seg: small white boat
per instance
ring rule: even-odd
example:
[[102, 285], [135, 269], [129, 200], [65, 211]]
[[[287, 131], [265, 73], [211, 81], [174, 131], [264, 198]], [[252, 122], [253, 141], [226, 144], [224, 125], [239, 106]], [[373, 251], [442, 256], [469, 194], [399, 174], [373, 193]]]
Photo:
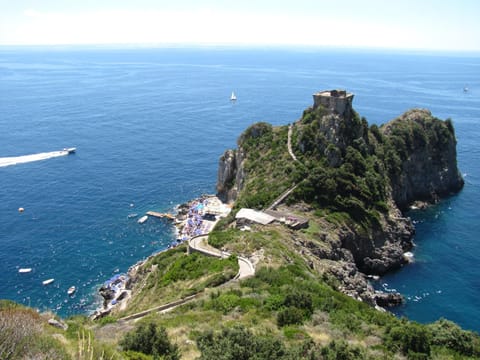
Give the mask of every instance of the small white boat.
[[68, 289], [67, 294], [69, 295], [73, 295], [75, 293], [76, 289], [76, 287], [74, 286], [72, 286]]
[[414, 260], [414, 254], [411, 252], [408, 251], [404, 253], [403, 256], [406, 261], [411, 262]]
[[76, 148], [74, 147], [70, 147], [72, 148], [64, 148], [63, 150], [67, 152], [68, 154], [72, 154], [76, 152]]
[[237, 98], [234, 92], [232, 91], [230, 99], [232, 101], [236, 101], [237, 99]]
[[32, 268], [21, 268], [17, 271], [20, 273], [28, 273], [32, 271]]
[[45, 280], [41, 283], [44, 285], [48, 285], [54, 282], [54, 279], [52, 278], [50, 279]]
[[142, 216], [139, 220], [138, 218], [138, 223], [143, 224], [146, 220], [147, 222], [148, 217], [149, 216], [146, 215]]

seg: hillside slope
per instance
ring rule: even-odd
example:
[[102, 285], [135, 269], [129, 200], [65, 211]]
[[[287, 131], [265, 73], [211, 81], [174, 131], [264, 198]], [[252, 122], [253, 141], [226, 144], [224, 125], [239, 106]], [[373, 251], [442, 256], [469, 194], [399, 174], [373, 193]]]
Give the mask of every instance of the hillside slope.
[[[404, 252], [412, 247], [413, 223], [401, 213], [414, 201], [436, 201], [442, 196], [462, 189], [463, 181], [456, 166], [455, 135], [451, 122], [436, 119], [426, 110], [413, 110], [382, 127], [371, 126], [352, 109], [353, 95], [336, 90], [315, 94], [313, 107], [304, 111], [302, 118], [289, 126], [274, 127], [266, 123], [253, 124], [240, 136], [237, 149], [226, 151], [220, 160], [217, 189], [223, 199], [232, 203], [232, 213], [220, 221], [208, 237], [208, 245], [234, 254], [226, 259], [205, 258], [199, 253], [189, 253], [184, 245], [153, 256], [138, 266], [128, 308], [94, 322], [80, 316], [66, 320], [67, 330], [49, 328], [32, 310], [0, 304], [0, 319], [14, 319], [8, 323], [0, 321], [0, 351], [15, 342], [19, 351], [6, 359], [24, 359], [26, 354], [35, 354], [35, 358], [48, 359], [50, 352], [66, 359], [278, 359], [472, 359], [480, 357], [480, 338], [478, 334], [463, 330], [450, 321], [442, 319], [432, 324], [424, 325], [395, 317], [381, 308], [401, 301], [401, 297], [376, 293], [368, 283], [368, 276], [378, 275], [402, 265], [405, 261]], [[192, 299], [167, 311], [154, 311], [140, 319], [122, 320], [124, 316], [193, 295]], [[24, 337], [10, 337], [25, 310], [34, 320], [37, 331]], [[245, 279], [234, 279], [237, 269], [236, 255], [247, 257], [255, 266], [255, 275]], [[276, 221], [260, 223], [238, 215], [241, 208], [264, 210]], [[28, 342], [36, 345], [30, 353], [21, 345]]]

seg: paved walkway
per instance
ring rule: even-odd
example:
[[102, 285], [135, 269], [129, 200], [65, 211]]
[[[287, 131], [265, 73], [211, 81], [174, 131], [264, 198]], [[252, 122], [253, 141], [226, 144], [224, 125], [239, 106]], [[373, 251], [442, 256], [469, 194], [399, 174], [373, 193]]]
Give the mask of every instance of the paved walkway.
[[[227, 258], [232, 254], [214, 248], [207, 243], [208, 239], [208, 235], [202, 235], [200, 236], [194, 237], [189, 240], [189, 247], [195, 251], [199, 252], [205, 255], [210, 256], [221, 258]], [[255, 270], [253, 264], [246, 258], [237, 255], [239, 267], [239, 271], [234, 279], [242, 279], [251, 276], [255, 275]]]

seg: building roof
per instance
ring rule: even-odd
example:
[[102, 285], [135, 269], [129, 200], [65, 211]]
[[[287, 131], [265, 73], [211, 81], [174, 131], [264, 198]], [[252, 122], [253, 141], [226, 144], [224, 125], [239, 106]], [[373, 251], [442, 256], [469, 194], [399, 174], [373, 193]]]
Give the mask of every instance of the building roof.
[[274, 221], [275, 219], [274, 217], [263, 212], [258, 211], [251, 209], [246, 208], [242, 208], [236, 215], [235, 218], [238, 219], [245, 219], [264, 225], [266, 225]]
[[324, 91], [320, 91], [313, 94], [314, 96], [331, 97], [336, 97], [340, 98], [349, 97], [353, 96], [353, 94], [348, 92], [345, 90], [322, 90]]

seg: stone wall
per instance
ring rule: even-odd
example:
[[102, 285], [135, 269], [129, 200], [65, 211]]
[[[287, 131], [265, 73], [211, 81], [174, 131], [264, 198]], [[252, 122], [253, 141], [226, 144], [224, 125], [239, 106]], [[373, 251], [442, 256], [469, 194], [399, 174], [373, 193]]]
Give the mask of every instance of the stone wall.
[[349, 116], [352, 112], [352, 104], [354, 95], [352, 93], [348, 93], [344, 90], [329, 90], [327, 91], [323, 91], [313, 94], [314, 104], [314, 108], [321, 106], [335, 114], [337, 114], [345, 116], [345, 115]]

